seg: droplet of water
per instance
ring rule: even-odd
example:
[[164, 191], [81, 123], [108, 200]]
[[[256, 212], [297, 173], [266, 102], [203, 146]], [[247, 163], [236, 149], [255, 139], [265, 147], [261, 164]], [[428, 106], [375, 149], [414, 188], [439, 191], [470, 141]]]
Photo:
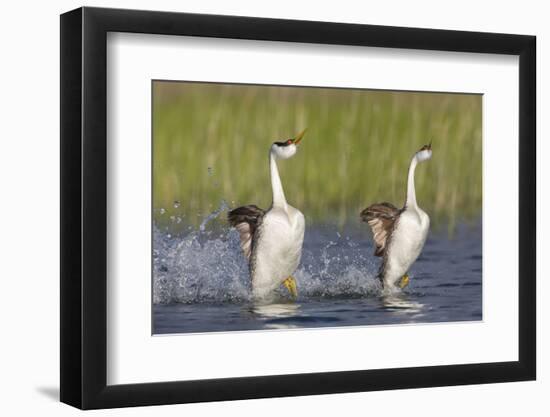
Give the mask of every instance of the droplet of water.
[[161, 215], [165, 214], [166, 210], [164, 208], [160, 208], [159, 211]]

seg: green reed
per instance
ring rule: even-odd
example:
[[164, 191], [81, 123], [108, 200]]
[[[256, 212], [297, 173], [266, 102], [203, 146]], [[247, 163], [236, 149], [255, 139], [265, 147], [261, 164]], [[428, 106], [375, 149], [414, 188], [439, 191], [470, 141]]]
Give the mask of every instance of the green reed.
[[407, 170], [412, 156], [425, 142], [433, 141], [433, 159], [418, 166], [416, 173], [417, 200], [431, 217], [434, 225], [447, 225], [450, 233], [458, 221], [477, 221], [481, 215], [482, 197], [482, 99], [480, 95], [258, 86], [165, 82], [155, 82], [153, 89], [153, 200], [155, 222], [176, 230], [188, 225], [196, 226], [224, 200], [232, 207], [245, 204], [256, 204], [267, 209], [271, 202], [268, 162], [268, 151], [272, 141], [288, 139], [307, 126], [308, 130], [295, 158], [278, 163], [288, 201], [304, 213], [309, 224], [330, 222], [343, 226], [357, 222], [359, 212], [370, 203], [388, 201], [400, 207], [405, 199]]

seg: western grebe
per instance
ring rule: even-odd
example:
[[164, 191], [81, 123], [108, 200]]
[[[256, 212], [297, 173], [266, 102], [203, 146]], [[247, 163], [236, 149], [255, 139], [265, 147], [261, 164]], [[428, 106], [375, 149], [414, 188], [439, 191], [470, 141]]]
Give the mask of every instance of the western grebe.
[[293, 297], [297, 297], [296, 281], [292, 276], [300, 261], [305, 228], [305, 219], [301, 212], [287, 203], [278, 170], [276, 160], [290, 158], [296, 154], [298, 145], [305, 134], [305, 129], [294, 138], [281, 142], [274, 142], [270, 148], [269, 158], [272, 192], [272, 206], [266, 211], [254, 205], [250, 205], [237, 208], [228, 213], [228, 219], [231, 225], [236, 228], [240, 236], [240, 244], [244, 254], [248, 261], [252, 285], [253, 297], [257, 300], [266, 300], [280, 284], [284, 284]]
[[429, 216], [417, 205], [414, 176], [417, 164], [430, 159], [432, 155], [431, 143], [424, 146], [413, 156], [409, 169], [406, 201], [404, 207], [400, 209], [387, 202], [372, 205], [361, 212], [361, 219], [367, 222], [372, 229], [375, 246], [375, 255], [383, 258], [379, 274], [380, 279], [384, 287], [390, 289], [397, 286], [403, 288], [409, 283], [408, 270], [418, 257], [421, 252], [428, 234], [430, 222]]

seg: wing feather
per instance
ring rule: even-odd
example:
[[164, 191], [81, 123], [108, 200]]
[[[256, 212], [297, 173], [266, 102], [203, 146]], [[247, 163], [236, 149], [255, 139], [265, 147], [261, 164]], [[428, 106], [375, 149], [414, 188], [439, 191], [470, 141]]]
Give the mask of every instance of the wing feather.
[[228, 221], [238, 231], [240, 238], [240, 245], [247, 260], [250, 260], [251, 255], [255, 239], [255, 236], [266, 211], [254, 205], [249, 205], [236, 208], [228, 213]]
[[388, 242], [389, 237], [393, 229], [395, 223], [401, 211], [390, 203], [385, 202], [383, 203], [373, 204], [361, 212], [361, 219], [369, 224], [371, 228], [375, 245], [375, 256], [383, 256]]

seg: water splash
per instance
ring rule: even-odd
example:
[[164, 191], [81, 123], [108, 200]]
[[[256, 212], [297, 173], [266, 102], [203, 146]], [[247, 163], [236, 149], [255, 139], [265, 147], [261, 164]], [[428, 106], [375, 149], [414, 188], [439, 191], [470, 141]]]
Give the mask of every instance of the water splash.
[[220, 214], [229, 209], [229, 207], [226, 202], [225, 200], [222, 200], [219, 208], [205, 217], [201, 224], [200, 223], [199, 230], [200, 232], [204, 232], [206, 230], [206, 226], [213, 220], [219, 217]]
[[[222, 201], [219, 208], [205, 217], [197, 230], [190, 230], [185, 236], [173, 236], [155, 227], [153, 233], [153, 261], [154, 266], [153, 281], [153, 300], [155, 304], [184, 303], [246, 303], [251, 301], [251, 293], [248, 267], [240, 248], [238, 233], [229, 227], [221, 231], [208, 230], [208, 225], [223, 215], [229, 208], [226, 202]], [[355, 298], [380, 294], [380, 285], [376, 276], [376, 266], [370, 258], [371, 248], [365, 243], [359, 244], [348, 237], [341, 235], [335, 231], [315, 229], [310, 227], [306, 231], [301, 264], [295, 274], [298, 285], [299, 301], [309, 299], [342, 298]], [[287, 295], [282, 288], [278, 297], [284, 299]], [[334, 240], [326, 239], [330, 235]]]

